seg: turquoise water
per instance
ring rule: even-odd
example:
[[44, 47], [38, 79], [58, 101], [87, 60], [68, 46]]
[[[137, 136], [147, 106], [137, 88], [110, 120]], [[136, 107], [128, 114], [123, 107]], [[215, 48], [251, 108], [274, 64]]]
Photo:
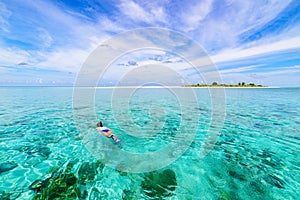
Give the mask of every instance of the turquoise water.
[[[91, 152], [87, 145], [92, 143], [99, 146], [106, 141], [118, 147], [112, 141], [98, 134], [95, 129], [96, 122], [90, 120], [89, 116], [83, 115], [79, 125], [86, 127], [86, 133], [78, 128], [78, 121], [74, 118], [72, 102], [73, 88], [43, 87], [0, 87], [0, 199], [123, 199], [297, 199], [300, 195], [300, 92], [299, 88], [265, 89], [226, 89], [226, 117], [219, 139], [210, 153], [202, 159], [198, 154], [211, 122], [211, 106], [209, 92], [205, 89], [193, 89], [198, 98], [199, 107], [183, 106], [190, 114], [186, 120], [191, 120], [190, 127], [196, 118], [198, 126], [192, 143], [176, 161], [162, 168], [152, 172], [136, 173], [124, 172], [107, 165], [105, 161], [95, 157], [95, 152]], [[122, 105], [116, 110], [112, 109], [109, 97], [113, 89], [96, 89], [95, 108], [98, 119], [102, 119], [123, 141], [122, 150], [141, 154], [155, 151], [169, 144], [184, 123], [181, 119], [181, 109], [175, 96], [165, 90], [159, 89], [142, 89], [134, 93], [128, 104], [128, 110]], [[85, 133], [94, 134], [94, 138], [90, 142], [83, 138]], [[190, 126], [181, 129], [188, 132]], [[129, 127], [139, 127], [133, 130]], [[149, 165], [155, 161], [149, 160]], [[143, 137], [138, 136], [143, 133]]]

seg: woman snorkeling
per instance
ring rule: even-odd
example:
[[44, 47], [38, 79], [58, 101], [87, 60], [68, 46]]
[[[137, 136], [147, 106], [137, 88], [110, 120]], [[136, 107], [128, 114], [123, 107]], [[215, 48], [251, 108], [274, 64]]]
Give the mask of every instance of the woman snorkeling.
[[113, 134], [113, 130], [112, 130], [107, 127], [103, 126], [102, 122], [101, 121], [97, 123], [97, 127], [96, 130], [100, 133], [107, 137], [107, 138], [111, 138], [117, 143], [121, 144], [121, 140], [118, 138]]

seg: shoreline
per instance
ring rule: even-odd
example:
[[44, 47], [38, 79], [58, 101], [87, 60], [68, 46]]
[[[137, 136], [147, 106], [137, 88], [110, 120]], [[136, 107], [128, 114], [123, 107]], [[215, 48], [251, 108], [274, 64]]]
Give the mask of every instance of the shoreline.
[[239, 87], [233, 86], [234, 87], [224, 86], [210, 86], [198, 87], [188, 86], [184, 86], [184, 88], [233, 88], [237, 89], [236, 88], [240, 89], [241, 88], [241, 89], [254, 88], [281, 88], [279, 87], [269, 87], [263, 86], [265, 87], [254, 87], [256, 86], [252, 87]]
[[300, 87], [286, 87], [272, 86], [254, 87], [237, 87], [219, 86], [205, 86], [201, 87], [185, 86], [42, 86], [38, 85], [40, 86], [0, 86], [0, 88], [7, 88], [11, 87], [11, 88], [15, 87], [19, 87], [38, 88], [44, 87], [63, 88], [94, 88], [98, 89], [103, 88], [101, 89], [118, 88], [125, 88], [123, 89], [130, 88], [141, 88], [145, 89], [150, 88], [156, 89], [155, 88], [159, 89], [160, 88], [201, 88], [205, 89], [210, 88], [223, 88], [227, 89], [229, 88], [240, 89], [255, 88], [255, 89], [259, 88], [263, 89], [270, 88], [300, 88]]
[[265, 87], [267, 86], [261, 87], [237, 87], [219, 86], [210, 86], [202, 87], [184, 86], [105, 86], [101, 87], [97, 86], [98, 87], [93, 87], [97, 89], [106, 88], [125, 88], [123, 89], [130, 88], [137, 88], [150, 89], [171, 88], [197, 88], [201, 89], [201, 88], [205, 89], [210, 88], [214, 88], [218, 89], [223, 88], [229, 89], [227, 88], [242, 89], [253, 88], [257, 89], [258, 88], [262, 89], [271, 88], [281, 88], [279, 87]]

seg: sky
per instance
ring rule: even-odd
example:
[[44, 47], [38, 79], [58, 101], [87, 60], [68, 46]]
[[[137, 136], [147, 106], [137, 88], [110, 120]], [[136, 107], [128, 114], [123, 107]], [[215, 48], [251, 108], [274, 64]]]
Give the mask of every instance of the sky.
[[[234, 84], [241, 82], [283, 87], [300, 87], [300, 0], [263, 0], [259, 1], [231, 0], [158, 0], [149, 1], [141, 0], [0, 0], [0, 86], [21, 85], [39, 85], [72, 86], [81, 68], [88, 57], [101, 43], [124, 32], [141, 28], [156, 27], [175, 31], [191, 39], [201, 46], [218, 69], [223, 83]], [[127, 55], [115, 61], [110, 70], [117, 68], [126, 70], [140, 67], [146, 64], [156, 64], [169, 66], [174, 68], [181, 66], [180, 70], [188, 71], [190, 67], [179, 57], [169, 52], [154, 51], [150, 52], [142, 51], [131, 55]], [[101, 81], [103, 85], [115, 84], [110, 75]], [[186, 79], [192, 78], [192, 73], [185, 75]]]

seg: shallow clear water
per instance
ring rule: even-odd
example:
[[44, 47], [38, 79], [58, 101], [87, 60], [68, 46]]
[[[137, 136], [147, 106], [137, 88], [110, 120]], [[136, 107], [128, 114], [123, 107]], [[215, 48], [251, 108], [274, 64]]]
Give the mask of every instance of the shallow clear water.
[[[188, 111], [191, 127], [196, 118], [199, 126], [193, 141], [186, 151], [173, 163], [153, 172], [133, 173], [119, 171], [107, 165], [104, 160], [96, 158], [86, 145], [83, 135], [87, 133], [95, 135], [91, 142], [100, 146], [104, 141], [116, 145], [111, 141], [98, 134], [95, 129], [96, 121], [90, 121], [89, 116], [82, 116], [81, 125], [86, 127], [86, 132], [79, 130], [73, 115], [72, 98], [73, 88], [43, 87], [0, 87], [0, 199], [8, 198], [13, 199], [52, 198], [111, 199], [297, 199], [300, 195], [300, 89], [294, 88], [270, 89], [226, 89], [226, 118], [219, 138], [212, 151], [205, 158], [200, 158], [198, 154], [211, 122], [211, 104], [208, 91], [204, 89], [194, 89], [200, 106], [194, 107], [186, 105], [181, 108], [175, 96], [163, 89], [142, 89], [135, 92], [127, 104], [129, 109], [122, 105], [116, 110], [112, 109], [110, 98], [105, 98], [111, 95], [112, 89], [97, 89], [95, 109], [98, 118], [104, 121], [105, 125], [113, 129], [117, 136], [121, 138], [123, 151], [142, 154], [155, 151], [169, 144], [179, 131], [179, 127], [184, 123], [181, 119], [182, 108]], [[188, 132], [190, 127], [186, 126], [181, 130]], [[149, 160], [149, 166], [153, 162], [158, 162]], [[143, 138], [138, 136], [144, 132]], [[134, 129], [129, 127], [139, 127]]]

